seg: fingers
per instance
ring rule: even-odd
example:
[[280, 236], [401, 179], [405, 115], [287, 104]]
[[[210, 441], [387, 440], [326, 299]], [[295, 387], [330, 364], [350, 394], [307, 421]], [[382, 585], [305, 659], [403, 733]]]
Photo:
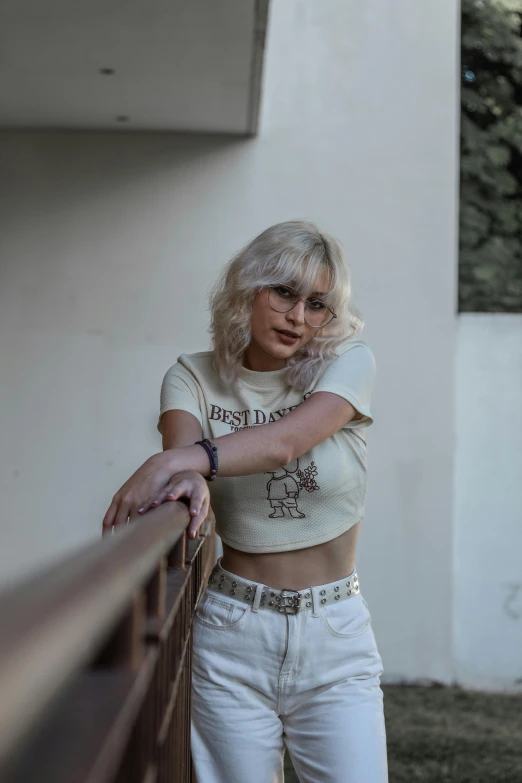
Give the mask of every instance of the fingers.
[[121, 497], [118, 493], [114, 498], [103, 520], [102, 527], [102, 535], [108, 534], [117, 526], [126, 524], [130, 518], [137, 515], [136, 503], [132, 500], [130, 496]]
[[129, 514], [129, 508], [130, 504], [127, 500], [122, 498], [117, 494], [114, 498], [103, 520], [103, 533], [110, 532], [112, 528], [127, 522]]
[[135, 502], [130, 505], [129, 510], [129, 521], [139, 516], [139, 513], [138, 508], [136, 502]]
[[[169, 482], [163, 489], [160, 493], [157, 494], [151, 502], [150, 505], [151, 508], [155, 508], [163, 503], [166, 499], [169, 494], [172, 493], [177, 485], [175, 482]], [[141, 508], [139, 513], [145, 513]]]
[[173, 501], [178, 500], [183, 497], [194, 500], [194, 505], [198, 505], [198, 499], [201, 489], [192, 479], [181, 479], [177, 478], [168, 483], [155, 497], [151, 503], [151, 507], [157, 507], [167, 500]]
[[194, 485], [194, 483], [187, 481], [183, 481], [175, 491], [168, 494], [166, 499], [175, 500], [186, 496], [189, 500], [189, 512], [192, 518], [197, 518], [200, 514], [205, 503], [208, 497], [208, 490], [205, 485], [198, 484]]
[[189, 512], [191, 519], [188, 528], [188, 534], [190, 538], [195, 538], [201, 526], [205, 520], [209, 512], [210, 502], [209, 492], [206, 483], [186, 478], [188, 479], [177, 480], [171, 481], [155, 498], [152, 503], [152, 507], [156, 507], [164, 502], [180, 500], [178, 499], [185, 497], [189, 499]]
[[[202, 476], [194, 471], [183, 471], [172, 476], [165, 485], [157, 490], [150, 503], [151, 507], [159, 505], [165, 501], [168, 495], [174, 494], [176, 499], [183, 496], [189, 497], [199, 488], [206, 488], [206, 483]], [[183, 489], [183, 493], [178, 493], [179, 489]]]
[[[166, 484], [161, 491], [158, 492], [149, 502], [142, 505], [138, 510], [138, 514], [142, 515], [151, 509], [155, 508], [164, 503], [168, 495], [177, 489], [180, 484], [179, 480], [177, 481], [171, 481]], [[180, 498], [183, 495], [179, 495]]]
[[181, 497], [187, 497], [190, 501], [189, 511], [192, 515], [198, 513], [206, 495], [208, 495], [208, 490], [205, 485], [186, 479], [178, 483], [175, 483], [173, 487], [167, 493], [166, 497], [171, 500], [177, 500]]
[[127, 523], [132, 504], [132, 500], [127, 481], [116, 493], [113, 498], [108, 510], [105, 515], [102, 525], [103, 533], [111, 532], [112, 528]]
[[104, 517], [102, 524], [102, 532], [105, 536], [105, 534], [111, 531], [114, 523], [114, 519], [117, 511], [117, 503], [114, 497]]
[[155, 507], [153, 504], [152, 500], [150, 500], [146, 502], [141, 504], [137, 504], [136, 508], [137, 514], [142, 515], [144, 514], [152, 508]]
[[209, 510], [209, 499], [208, 494], [203, 500], [198, 510], [193, 514], [192, 508], [190, 509], [191, 519], [188, 528], [188, 534], [189, 538], [195, 538], [198, 534], [199, 530], [207, 518]]
[[127, 497], [123, 497], [120, 501], [116, 515], [114, 521], [114, 525], [115, 527], [126, 524], [128, 520], [130, 513], [132, 503], [131, 499]]

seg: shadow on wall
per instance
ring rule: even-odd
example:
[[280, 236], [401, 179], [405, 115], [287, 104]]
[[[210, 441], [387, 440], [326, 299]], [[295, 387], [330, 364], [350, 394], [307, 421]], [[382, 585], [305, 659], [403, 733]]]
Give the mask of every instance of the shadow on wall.
[[0, 132], [0, 157], [4, 193], [11, 197], [1, 205], [2, 217], [8, 228], [10, 215], [18, 215], [17, 195], [21, 174], [24, 182], [30, 181], [31, 188], [24, 188], [24, 211], [38, 221], [57, 216], [65, 218], [79, 208], [83, 211], [103, 200], [124, 197], [137, 183], [140, 189], [156, 183], [160, 187], [163, 176], [175, 176], [188, 185], [184, 197], [197, 203], [204, 195], [205, 189], [198, 190], [195, 175], [197, 160], [204, 164], [205, 180], [208, 186], [208, 159], [213, 158], [217, 170], [225, 165], [229, 155], [252, 144], [255, 140], [247, 138], [222, 135], [194, 134], [59, 132], [10, 132]]
[[[182, 293], [180, 270], [189, 268], [193, 283], [203, 281], [205, 289], [234, 248], [238, 238], [222, 228], [231, 218], [232, 203], [237, 217], [250, 181], [251, 157], [247, 155], [254, 140], [241, 137], [150, 133], [49, 133], [7, 132], [0, 134], [0, 161], [4, 198], [0, 204], [0, 327], [5, 333], [71, 330], [93, 336], [114, 336], [129, 343], [154, 343], [172, 330], [172, 295]], [[204, 306], [200, 286], [187, 286], [187, 296], [199, 319]], [[241, 215], [234, 220], [241, 225]]]

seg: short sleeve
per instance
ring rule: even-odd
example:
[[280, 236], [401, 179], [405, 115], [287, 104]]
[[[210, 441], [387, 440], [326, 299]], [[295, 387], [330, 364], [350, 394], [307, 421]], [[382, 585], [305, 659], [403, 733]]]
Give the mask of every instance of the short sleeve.
[[162, 383], [160, 399], [160, 414], [158, 424], [158, 428], [161, 432], [160, 425], [161, 416], [168, 410], [184, 410], [194, 415], [202, 425], [202, 416], [199, 401], [199, 385], [193, 374], [181, 364], [178, 362], [167, 371]]
[[325, 371], [320, 377], [313, 392], [325, 391], [334, 393], [349, 401], [363, 417], [351, 420], [345, 427], [352, 429], [369, 426], [373, 423], [373, 419], [370, 408], [370, 401], [374, 383], [376, 366], [374, 356], [370, 348], [364, 342], [359, 342], [343, 350], [343, 345], [339, 354], [327, 367]]

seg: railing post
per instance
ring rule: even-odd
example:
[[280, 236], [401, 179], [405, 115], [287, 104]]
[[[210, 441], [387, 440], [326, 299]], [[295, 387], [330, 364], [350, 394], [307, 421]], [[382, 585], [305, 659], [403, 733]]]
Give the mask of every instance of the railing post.
[[185, 561], [186, 559], [186, 533], [185, 531], [174, 547], [170, 552], [168, 556], [168, 566], [169, 568], [182, 571], [186, 569]]
[[134, 595], [129, 608], [117, 627], [113, 635], [96, 662], [96, 668], [124, 668], [137, 670], [143, 661], [146, 635], [146, 599], [143, 591], [139, 591]]
[[166, 605], [167, 571], [168, 562], [166, 556], [159, 561], [158, 567], [147, 588], [147, 617], [161, 618], [165, 615]]

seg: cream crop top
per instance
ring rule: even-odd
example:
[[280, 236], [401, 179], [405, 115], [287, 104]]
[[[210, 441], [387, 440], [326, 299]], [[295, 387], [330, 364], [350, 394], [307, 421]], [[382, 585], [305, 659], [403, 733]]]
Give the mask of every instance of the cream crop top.
[[366, 450], [365, 427], [371, 424], [370, 399], [375, 373], [374, 357], [368, 346], [358, 338], [344, 342], [334, 359], [306, 393], [292, 389], [284, 380], [284, 371], [255, 372], [242, 367], [236, 386], [228, 389], [213, 367], [213, 352], [182, 354], [166, 374], [162, 385], [160, 415], [169, 410], [179, 409], [192, 413], [202, 425], [203, 436], [213, 439], [229, 433], [275, 421], [297, 406], [312, 393], [320, 391], [332, 392], [349, 401], [361, 415], [294, 462], [274, 472], [237, 477], [219, 477], [210, 484], [211, 502], [216, 518], [216, 531], [227, 545], [244, 552], [261, 553], [294, 550], [319, 544], [339, 536], [363, 518], [366, 483]]

